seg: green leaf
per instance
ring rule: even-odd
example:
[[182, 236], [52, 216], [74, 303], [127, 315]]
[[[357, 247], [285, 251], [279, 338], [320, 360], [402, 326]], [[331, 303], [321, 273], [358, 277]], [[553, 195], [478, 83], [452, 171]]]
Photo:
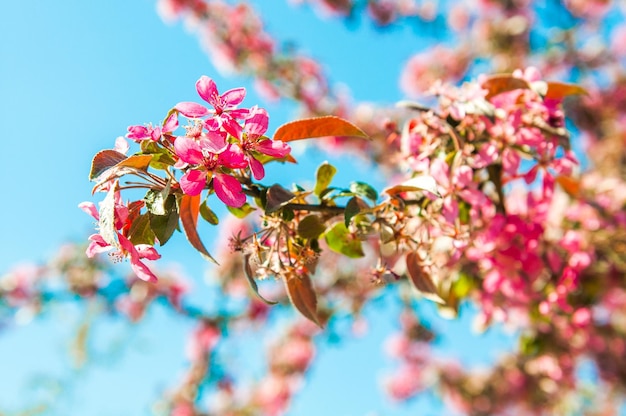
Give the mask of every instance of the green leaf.
[[316, 172], [316, 182], [314, 190], [315, 195], [321, 198], [322, 193], [327, 189], [337, 171], [337, 169], [333, 166], [327, 162], [323, 162], [318, 168]]
[[197, 231], [197, 221], [199, 212], [200, 200], [200, 195], [190, 196], [192, 195], [183, 194], [179, 200], [179, 215], [187, 238], [192, 246], [206, 259], [216, 264], [218, 264], [216, 260], [212, 257], [202, 242]]
[[362, 242], [350, 233], [343, 221], [335, 224], [332, 228], [325, 233], [325, 239], [329, 247], [334, 251], [345, 255], [351, 258], [356, 258], [363, 257], [364, 253], [362, 247]]
[[280, 214], [281, 214], [282, 219], [288, 222], [292, 221], [295, 217], [295, 214], [293, 210], [291, 209], [286, 208], [282, 210]]
[[141, 152], [146, 155], [152, 155], [150, 166], [156, 169], [165, 169], [170, 166], [174, 165], [176, 161], [173, 158], [169, 150], [165, 148], [158, 145], [157, 143], [150, 140], [143, 140], [141, 143]]
[[277, 211], [281, 208], [286, 205], [296, 197], [296, 195], [290, 191], [279, 185], [273, 185], [267, 190], [265, 212], [268, 213], [272, 213]]
[[149, 212], [155, 215], [166, 215], [167, 211], [165, 205], [166, 198], [161, 191], [155, 190], [149, 190], [144, 197], [144, 201], [146, 202], [146, 206]]
[[304, 139], [313, 138], [318, 138], [332, 136], [369, 138], [367, 134], [351, 123], [341, 118], [334, 116], [324, 116], [293, 121], [280, 126], [275, 133], [273, 139], [287, 142]]
[[150, 225], [156, 237], [159, 241], [159, 244], [162, 246], [170, 239], [176, 229], [178, 229], [179, 217], [177, 210], [173, 210], [167, 215], [156, 215], [150, 214]]
[[341, 189], [343, 190], [338, 190], [338, 192], [333, 195], [332, 196], [330, 199], [336, 199], [346, 197], [351, 197], [356, 195], [348, 189]]
[[240, 219], [244, 218], [251, 213], [255, 211], [255, 210], [256, 209], [246, 202], [243, 206], [238, 208], [229, 206], [227, 206], [228, 211], [235, 216]]
[[365, 202], [357, 196], [353, 196], [348, 202], [345, 209], [344, 214], [344, 223], [346, 227], [348, 227], [352, 218], [358, 214], [363, 210], [361, 209], [369, 208]]
[[350, 184], [350, 191], [356, 194], [369, 199], [374, 202], [376, 202], [378, 198], [378, 193], [373, 187], [366, 183], [355, 181]]
[[302, 219], [298, 225], [297, 232], [302, 238], [309, 239], [316, 239], [326, 230], [326, 226], [318, 215], [312, 214]]
[[96, 154], [92, 160], [90, 172], [89, 177], [90, 180], [94, 180], [104, 172], [109, 169], [116, 165], [128, 157], [123, 154], [114, 150], [102, 150]]
[[316, 324], [321, 327], [320, 321], [317, 311], [317, 297], [312, 285], [310, 277], [306, 274], [297, 276], [295, 275], [284, 278], [288, 296], [292, 304], [302, 315]]
[[135, 245], [142, 244], [146, 244], [153, 245], [155, 241], [155, 234], [151, 228], [150, 223], [149, 213], [145, 213], [140, 215], [133, 221], [128, 234], [128, 239]]
[[279, 302], [268, 300], [261, 295], [253, 273], [252, 268], [250, 264], [250, 254], [245, 254], [243, 261], [244, 273], [247, 279], [250, 286], [258, 298], [268, 305], [274, 305]]
[[453, 282], [451, 290], [457, 298], [462, 299], [466, 297], [476, 285], [475, 281], [473, 280], [471, 276], [465, 273], [460, 273], [456, 281]]
[[219, 221], [219, 219], [215, 213], [215, 212], [210, 209], [208, 205], [206, 200], [200, 205], [199, 212], [203, 219], [213, 225], [218, 225]]
[[470, 220], [470, 215], [471, 205], [466, 202], [462, 200], [463, 201], [459, 201], [458, 208], [459, 206], [459, 220], [461, 224], [466, 225], [464, 224], [469, 224]]
[[162, 205], [164, 214], [162, 215], [156, 215], [150, 211], [150, 225], [161, 246], [162, 246], [170, 239], [174, 232], [178, 228], [179, 220], [178, 210], [176, 208], [176, 195], [170, 194]]

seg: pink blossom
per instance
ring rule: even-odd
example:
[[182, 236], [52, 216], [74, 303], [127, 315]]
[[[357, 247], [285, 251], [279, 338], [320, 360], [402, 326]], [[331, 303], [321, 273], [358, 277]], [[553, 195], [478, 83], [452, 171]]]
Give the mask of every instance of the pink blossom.
[[423, 95], [439, 80], [447, 81], [449, 80], [456, 81], [460, 79], [466, 71], [468, 63], [468, 58], [464, 51], [453, 50], [445, 47], [437, 46], [425, 52], [419, 53], [411, 57], [406, 64], [401, 74], [400, 83], [401, 89], [408, 95], [412, 97]]
[[213, 130], [222, 128], [234, 137], [240, 137], [242, 128], [236, 120], [245, 118], [248, 113], [248, 109], [237, 109], [237, 106], [242, 102], [245, 97], [246, 91], [242, 87], [229, 90], [220, 95], [214, 81], [210, 78], [206, 76], [202, 76], [196, 83], [196, 89], [201, 98], [213, 106], [213, 110], [208, 109], [202, 105], [191, 102], [181, 102], [176, 105], [175, 109], [185, 116], [191, 118], [202, 118], [211, 114], [214, 116], [205, 121], [205, 125], [208, 130]]
[[255, 158], [254, 153], [255, 152], [278, 158], [282, 158], [289, 154], [290, 150], [290, 146], [285, 142], [277, 140], [272, 140], [264, 136], [268, 128], [269, 118], [267, 112], [263, 109], [256, 107], [250, 110], [250, 115], [246, 120], [240, 136], [241, 146], [248, 164], [253, 174], [255, 179], [259, 180], [263, 178], [265, 174], [263, 164]]
[[221, 332], [216, 326], [208, 323], [202, 323], [199, 327], [195, 329], [190, 338], [186, 348], [187, 355], [191, 361], [196, 361], [203, 357], [206, 354], [211, 352], [217, 345], [221, 337]]
[[116, 138], [114, 149], [120, 153], [125, 154], [127, 153], [130, 147], [129, 147], [128, 143], [122, 136]]
[[270, 416], [276, 416], [282, 414], [286, 409], [289, 403], [292, 393], [290, 385], [294, 382], [290, 382], [286, 377], [275, 374], [271, 374], [262, 381], [255, 395], [255, 401], [261, 409], [263, 414]]
[[620, 57], [626, 57], [626, 24], [621, 24], [613, 29], [611, 36], [610, 48], [612, 52], [616, 55]]
[[37, 294], [37, 287], [43, 274], [42, 268], [33, 264], [21, 264], [13, 267], [8, 274], [0, 278], [0, 291], [11, 306], [24, 305], [36, 300]]
[[574, 14], [581, 17], [596, 18], [600, 18], [607, 13], [610, 8], [610, 1], [604, 0], [565, 0], [565, 6]]
[[266, 79], [260, 78], [255, 78], [254, 85], [255, 89], [260, 96], [266, 100], [270, 102], [276, 102], [280, 100], [281, 96], [280, 92], [276, 86]]
[[176, 113], [172, 113], [164, 122], [163, 127], [153, 127], [152, 125], [144, 126], [139, 126], [137, 125], [128, 127], [128, 132], [126, 136], [129, 139], [139, 142], [148, 139], [154, 141], [158, 141], [161, 137], [162, 133], [172, 133], [178, 126], [178, 119]]
[[180, 180], [181, 189], [188, 195], [197, 195], [201, 193], [209, 179], [213, 179], [213, 187], [218, 197], [229, 206], [240, 207], [245, 203], [246, 198], [241, 185], [237, 179], [228, 173], [223, 172], [223, 168], [231, 169], [242, 168], [246, 166], [246, 162], [241, 151], [237, 146], [229, 144], [221, 148], [221, 143], [215, 140], [210, 140], [207, 136], [197, 140], [184, 136], [177, 138], [174, 144], [176, 153], [183, 162], [197, 166], [186, 171]]
[[154, 141], [158, 141], [161, 136], [161, 127], [144, 126], [140, 126], [136, 125], [134, 126], [128, 126], [128, 132], [126, 137], [137, 142], [147, 139]]
[[213, 184], [217, 197], [229, 206], [236, 207], [240, 207], [244, 205], [246, 200], [246, 197], [242, 190], [241, 185], [237, 179], [230, 175], [217, 173], [214, 176]]
[[[157, 282], [157, 278], [142, 260], [158, 260], [161, 256], [153, 246], [145, 244], [134, 245], [123, 233], [123, 228], [128, 228], [126, 222], [128, 215], [128, 208], [119, 202], [119, 192], [116, 193], [115, 214], [115, 232], [118, 242], [117, 250], [112, 253], [114, 257], [119, 258], [130, 257], [131, 268], [137, 276], [143, 280], [151, 282]], [[115, 248], [100, 234], [94, 234], [89, 237], [90, 243], [86, 251], [86, 255], [91, 258], [97, 254], [105, 252]], [[94, 204], [90, 202], [84, 202], [78, 205], [82, 210], [99, 221], [99, 213]]]
[[289, 338], [285, 343], [279, 346], [273, 353], [275, 357], [275, 364], [281, 366], [286, 367], [297, 372], [304, 372], [309, 366], [315, 354], [315, 350], [311, 340], [303, 337]]
[[402, 401], [409, 399], [415, 395], [424, 388], [420, 375], [421, 375], [422, 369], [418, 366], [408, 364], [400, 368], [393, 376], [386, 380], [385, 384], [385, 388], [388, 394], [395, 400]]
[[395, 12], [393, 3], [388, 0], [383, 0], [376, 2], [369, 2], [368, 5], [367, 10], [373, 20], [374, 20], [380, 25], [385, 26], [397, 19]]

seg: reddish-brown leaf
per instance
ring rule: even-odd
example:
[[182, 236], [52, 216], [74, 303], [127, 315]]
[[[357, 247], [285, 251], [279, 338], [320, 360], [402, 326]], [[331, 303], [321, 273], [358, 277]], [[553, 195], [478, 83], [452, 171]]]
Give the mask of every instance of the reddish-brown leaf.
[[334, 116], [325, 116], [298, 120], [284, 124], [278, 128], [274, 135], [274, 140], [279, 140], [287, 142], [304, 139], [325, 137], [332, 136], [368, 138], [367, 134], [351, 123], [341, 118]]
[[561, 175], [556, 177], [556, 181], [567, 194], [576, 199], [580, 194], [580, 182], [573, 178], [566, 176]]
[[152, 160], [152, 155], [134, 155], [127, 158], [124, 155], [124, 159], [117, 163], [114, 166], [104, 169], [91, 179], [97, 179], [97, 183], [92, 190], [92, 193], [101, 190], [102, 185], [110, 181], [121, 177], [127, 174], [136, 173], [140, 171], [146, 172]]
[[437, 188], [437, 184], [435, 180], [432, 176], [426, 175], [420, 175], [409, 179], [399, 184], [390, 187], [383, 190], [383, 192], [389, 195], [395, 195], [399, 193], [408, 192], [423, 191], [427, 191], [441, 198], [441, 196]]
[[246, 254], [243, 259], [244, 273], [247, 279], [250, 286], [258, 298], [265, 303], [269, 305], [274, 305], [279, 302], [269, 300], [265, 298], [260, 294], [258, 286], [254, 278], [254, 275], [250, 261], [251, 254]]
[[122, 161], [127, 158], [124, 154], [114, 150], [107, 149], [99, 152], [95, 155], [92, 161], [89, 177], [90, 180], [93, 180], [99, 176], [105, 171], [110, 168], [116, 165]]
[[179, 215], [187, 238], [191, 245], [206, 259], [216, 264], [218, 264], [205, 247], [200, 238], [197, 229], [197, 222], [201, 198], [200, 195], [192, 196], [184, 194], [180, 199], [179, 210]]
[[482, 84], [482, 88], [488, 91], [485, 99], [489, 99], [501, 93], [518, 89], [527, 89], [531, 87], [525, 80], [513, 77], [512, 75], [501, 74], [488, 77], [486, 79]]
[[134, 155], [127, 158], [122, 161], [115, 166], [117, 168], [124, 168], [122, 167], [146, 171], [147, 171], [153, 156], [149, 154], [145, 155]]
[[546, 98], [555, 99], [561, 99], [567, 96], [574, 95], [578, 95], [587, 94], [586, 90], [580, 86], [574, 84], [570, 84], [558, 82], [547, 82], [547, 91], [545, 95]]
[[266, 199], [267, 201], [265, 209], [266, 213], [273, 213], [281, 208], [286, 205], [296, 197], [296, 195], [290, 191], [279, 185], [275, 184], [268, 189]]
[[291, 302], [301, 314], [319, 326], [321, 326], [317, 312], [317, 297], [312, 285], [311, 280], [307, 273], [303, 275], [284, 278], [288, 295]]
[[408, 252], [406, 256], [406, 263], [407, 271], [411, 281], [416, 289], [426, 298], [438, 303], [446, 303], [439, 294], [439, 292], [431, 277], [425, 272], [419, 262], [418, 255], [414, 252]]

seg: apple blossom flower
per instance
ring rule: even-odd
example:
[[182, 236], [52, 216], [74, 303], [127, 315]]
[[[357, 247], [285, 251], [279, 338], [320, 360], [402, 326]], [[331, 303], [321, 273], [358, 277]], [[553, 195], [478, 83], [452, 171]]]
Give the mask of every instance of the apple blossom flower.
[[126, 136], [129, 139], [139, 142], [147, 139], [157, 142], [161, 137], [162, 133], [172, 133], [178, 126], [178, 121], [177, 114], [173, 111], [164, 122], [162, 127], [153, 127], [152, 125], [142, 126], [137, 125], [128, 127], [128, 132]]
[[265, 175], [263, 164], [255, 158], [253, 152], [261, 153], [272, 157], [281, 158], [286, 156], [290, 153], [291, 147], [286, 143], [279, 140], [272, 140], [264, 136], [267, 130], [269, 121], [269, 116], [265, 110], [254, 106], [250, 111], [250, 116], [246, 120], [240, 136], [241, 147], [244, 153], [244, 157], [248, 164], [256, 180], [261, 180]]
[[213, 111], [201, 105], [193, 102], [182, 102], [177, 104], [174, 108], [186, 117], [193, 118], [202, 118], [211, 114], [214, 116], [205, 121], [205, 127], [209, 130], [215, 130], [222, 128], [234, 137], [239, 137], [241, 133], [242, 128], [236, 120], [245, 118], [248, 114], [248, 109], [237, 109], [237, 106], [244, 100], [246, 92], [244, 87], [229, 90], [220, 95], [215, 82], [210, 78], [206, 76], [202, 76], [196, 83], [196, 89], [201, 98], [213, 106]]
[[174, 144], [176, 153], [182, 161], [195, 166], [186, 171], [180, 180], [180, 185], [183, 192], [189, 195], [199, 195], [205, 187], [208, 180], [213, 179], [213, 188], [220, 199], [226, 204], [233, 207], [240, 207], [245, 203], [246, 197], [238, 180], [228, 173], [222, 171], [223, 168], [234, 169], [246, 167], [246, 163], [240, 150], [236, 145], [228, 144], [222, 148], [213, 141], [205, 137], [198, 140], [183, 136], [177, 138]]
[[[127, 237], [123, 235], [123, 230], [126, 226], [126, 220], [128, 217], [128, 208], [119, 202], [119, 192], [116, 192], [115, 211], [115, 234], [119, 244], [116, 251], [110, 254], [119, 259], [129, 256], [130, 260], [131, 268], [140, 279], [151, 282], [157, 282], [157, 278], [142, 260], [144, 259], [153, 260], [158, 260], [161, 256], [152, 245], [144, 244], [140, 244], [134, 245]], [[89, 237], [90, 243], [86, 251], [86, 255], [91, 258], [97, 254], [111, 250], [114, 247], [108, 242], [104, 238], [100, 233], [93, 234]], [[82, 210], [91, 216], [98, 221], [100, 217], [97, 209], [92, 202], [84, 202], [78, 205]]]

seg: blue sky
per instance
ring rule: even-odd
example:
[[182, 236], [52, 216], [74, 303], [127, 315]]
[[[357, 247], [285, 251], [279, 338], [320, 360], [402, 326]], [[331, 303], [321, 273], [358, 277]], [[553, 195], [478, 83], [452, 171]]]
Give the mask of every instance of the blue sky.
[[[211, 66], [195, 37], [180, 24], [165, 25], [156, 14], [153, 0], [91, 2], [72, 0], [57, 2], [38, 0], [28, 2], [8, 1], [0, 17], [0, 108], [3, 136], [3, 159], [0, 165], [3, 181], [0, 273], [16, 263], [49, 258], [63, 242], [83, 240], [93, 229], [92, 219], [77, 209], [78, 202], [90, 199], [91, 184], [86, 180], [92, 155], [100, 149], [112, 147], [115, 137], [124, 134], [128, 125], [159, 122], [171, 106], [180, 101], [197, 101], [194, 83], [203, 73], [216, 79], [221, 91], [241, 85], [248, 87], [247, 105], [261, 103], [245, 77], [222, 78]], [[0, 333], [0, 411], [16, 409], [46, 395], [45, 389], [34, 388], [50, 378], [64, 380], [65, 389], [52, 414], [67, 415], [149, 414], [147, 406], [182, 373], [184, 337], [190, 326], [157, 307], [144, 324], [132, 329], [112, 320], [98, 319], [93, 331], [94, 363], [84, 370], [73, 370], [67, 353], [68, 343], [85, 311], [71, 305], [55, 309], [47, 318]], [[289, 9], [285, 1], [260, 2], [270, 33], [283, 40], [294, 39], [306, 52], [322, 61], [334, 82], [349, 84], [354, 99], [391, 103], [403, 98], [397, 84], [401, 64], [423, 44], [412, 29], [404, 28], [377, 33], [368, 22], [355, 23], [349, 32], [341, 21], [322, 21], [308, 9]], [[367, 310], [373, 330], [363, 339], [349, 339], [337, 345], [320, 345], [320, 356], [306, 387], [294, 402], [293, 414], [312, 415], [331, 409], [335, 415], [415, 414], [416, 409], [440, 413], [429, 396], [399, 407], [387, 401], [379, 391], [380, 377], [394, 365], [383, 357], [382, 340], [396, 325], [390, 319], [395, 305], [385, 298]], [[440, 344], [441, 351], [450, 352], [466, 347], [456, 355], [468, 363], [486, 364], [511, 341], [509, 336], [494, 333], [479, 341], [469, 336], [469, 313], [459, 322], [438, 321], [448, 335]], [[163, 251], [165, 260], [184, 262], [188, 277], [200, 287], [206, 265], [179, 234]], [[293, 109], [287, 105], [267, 105], [271, 118], [270, 132], [289, 119]], [[309, 151], [297, 175], [307, 178], [318, 163], [331, 156]], [[339, 160], [351, 174], [363, 175], [370, 169], [345, 157]], [[283, 181], [285, 172], [270, 172], [269, 180]], [[433, 317], [432, 307], [425, 303], [422, 313]], [[339, 182], [359, 179], [341, 175]]]

